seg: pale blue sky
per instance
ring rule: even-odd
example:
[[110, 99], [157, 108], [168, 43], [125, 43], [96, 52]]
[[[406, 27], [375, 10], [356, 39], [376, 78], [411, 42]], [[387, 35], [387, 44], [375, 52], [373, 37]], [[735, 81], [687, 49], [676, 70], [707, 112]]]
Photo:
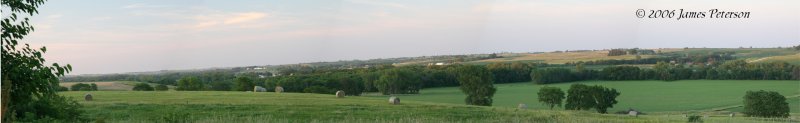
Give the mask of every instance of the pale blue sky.
[[[800, 43], [800, 2], [793, 0], [754, 1], [736, 0], [702, 1], [688, 0], [679, 1], [671, 0], [646, 1], [630, 0], [585, 1], [581, 0], [501, 0], [495, 1], [473, 0], [398, 0], [386, 1], [358, 0], [286, 0], [280, 1], [202, 0], [50, 0], [40, 8], [40, 14], [31, 19], [37, 30], [25, 40], [35, 46], [47, 45], [49, 51], [46, 56], [50, 62], [68, 63], [73, 65], [75, 74], [111, 73], [176, 69], [286, 64], [308, 62], [417, 56], [505, 52], [526, 52], [583, 49], [685, 47], [772, 47], [796, 45]], [[750, 19], [642, 19], [635, 18], [635, 10], [640, 9], [685, 9], [695, 11], [705, 11], [712, 9], [752, 12]]]

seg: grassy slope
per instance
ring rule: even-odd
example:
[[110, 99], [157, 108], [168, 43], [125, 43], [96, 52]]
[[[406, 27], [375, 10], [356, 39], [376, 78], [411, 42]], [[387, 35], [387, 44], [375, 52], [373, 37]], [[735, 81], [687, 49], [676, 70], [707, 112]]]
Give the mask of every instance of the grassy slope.
[[[626, 110], [632, 108], [647, 112], [684, 111], [694, 110], [701, 111], [709, 110], [722, 107], [741, 105], [742, 97], [747, 90], [770, 90], [777, 91], [785, 96], [800, 95], [800, 81], [772, 81], [750, 80], [687, 80], [685, 81], [664, 82], [662, 81], [616, 81], [612, 82], [594, 81], [578, 82], [593, 85], [597, 84], [616, 89], [622, 93], [618, 99], [619, 103], [610, 111]], [[525, 83], [501, 84], [496, 85], [498, 90], [494, 97], [494, 105], [505, 107], [516, 107], [518, 103], [524, 103], [533, 108], [540, 109], [545, 109], [547, 108], [536, 101], [537, 96], [536, 93], [541, 86], [552, 86], [559, 87], [566, 91], [571, 83], [566, 83], [543, 85], [537, 85], [527, 82]], [[420, 95], [400, 95], [401, 99], [459, 104], [463, 104], [464, 96], [457, 87], [441, 88], [423, 89]], [[799, 98], [793, 98], [789, 100], [792, 112], [800, 112], [800, 107]], [[734, 111], [739, 111], [741, 108], [734, 108]]]

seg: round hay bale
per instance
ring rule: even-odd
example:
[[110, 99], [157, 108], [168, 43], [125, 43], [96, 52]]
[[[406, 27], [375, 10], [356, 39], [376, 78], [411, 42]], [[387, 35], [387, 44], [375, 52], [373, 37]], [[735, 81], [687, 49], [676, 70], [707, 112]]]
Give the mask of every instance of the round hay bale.
[[341, 90], [340, 90], [335, 93], [335, 94], [337, 98], [343, 98], [345, 96], [345, 92]]
[[389, 98], [389, 103], [395, 105], [401, 104], [400, 103], [400, 99], [397, 97], [393, 96]]
[[266, 88], [264, 88], [260, 86], [254, 86], [254, 91], [252, 92], [266, 92]]
[[518, 105], [518, 109], [527, 109], [527, 105], [523, 103], [519, 103]]
[[278, 93], [280, 93], [284, 91], [283, 87], [279, 86], [276, 86], [275, 88], [275, 92]]
[[91, 94], [87, 93], [84, 97], [85, 101], [92, 101], [93, 100], [93, 96]]

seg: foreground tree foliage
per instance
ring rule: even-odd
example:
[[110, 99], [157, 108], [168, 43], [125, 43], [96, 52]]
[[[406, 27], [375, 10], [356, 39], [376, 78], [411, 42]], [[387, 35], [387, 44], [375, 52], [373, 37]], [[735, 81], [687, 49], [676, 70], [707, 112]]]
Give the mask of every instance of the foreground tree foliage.
[[560, 88], [556, 87], [542, 87], [537, 94], [538, 94], [538, 100], [544, 104], [550, 107], [550, 109], [552, 109], [557, 106], [560, 107], [562, 104], [563, 99], [565, 98], [565, 94], [564, 93]]
[[86, 120], [82, 115], [79, 104], [73, 100], [56, 94], [59, 81], [58, 77], [63, 76], [73, 69], [70, 65], [62, 66], [56, 63], [49, 65], [45, 65], [45, 60], [42, 56], [46, 51], [45, 47], [37, 49], [33, 49], [27, 44], [20, 46], [18, 45], [25, 36], [34, 30], [27, 17], [19, 18], [17, 14], [26, 14], [32, 16], [37, 13], [37, 7], [45, 2], [43, 0], [2, 0], [3, 13], [2, 28], [2, 119], [3, 122], [85, 122]]
[[458, 74], [458, 80], [460, 84], [460, 90], [467, 95], [465, 101], [467, 105], [492, 106], [492, 98], [497, 89], [493, 85], [493, 78], [491, 73], [483, 66], [466, 65], [458, 68], [456, 70]]
[[573, 84], [568, 91], [568, 94], [565, 106], [564, 106], [566, 110], [588, 110], [593, 108], [599, 113], [607, 113], [607, 109], [613, 107], [617, 102], [615, 98], [621, 94], [614, 89], [610, 89], [599, 85], [592, 86], [588, 86], [583, 84]]
[[790, 110], [787, 102], [785, 97], [777, 92], [760, 90], [761, 91], [747, 91], [744, 97], [744, 114], [748, 116], [757, 117], [779, 117], [784, 118], [789, 116], [789, 112]]

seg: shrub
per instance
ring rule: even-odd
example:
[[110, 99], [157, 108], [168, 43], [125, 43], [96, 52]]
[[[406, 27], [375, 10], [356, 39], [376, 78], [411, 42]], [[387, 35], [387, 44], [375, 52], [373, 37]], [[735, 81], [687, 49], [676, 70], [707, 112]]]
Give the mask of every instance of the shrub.
[[777, 92], [760, 90], [761, 91], [748, 91], [744, 97], [744, 109], [743, 113], [747, 116], [762, 117], [782, 117], [784, 118], [789, 116], [789, 107], [785, 97]]
[[146, 83], [140, 83], [136, 84], [132, 90], [135, 91], [152, 91], [155, 89], [152, 86]]
[[154, 89], [157, 91], [165, 91], [169, 90], [168, 86], [161, 84], [159, 85], [157, 85]]
[[75, 84], [70, 87], [70, 90], [75, 91], [91, 91], [93, 90], [91, 85], [90, 84], [78, 83], [79, 84]]
[[62, 86], [58, 86], [58, 91], [69, 91], [69, 88]]
[[688, 122], [693, 123], [699, 123], [703, 122], [701, 118], [701, 116], [697, 115], [691, 115], [686, 118], [688, 118]]

